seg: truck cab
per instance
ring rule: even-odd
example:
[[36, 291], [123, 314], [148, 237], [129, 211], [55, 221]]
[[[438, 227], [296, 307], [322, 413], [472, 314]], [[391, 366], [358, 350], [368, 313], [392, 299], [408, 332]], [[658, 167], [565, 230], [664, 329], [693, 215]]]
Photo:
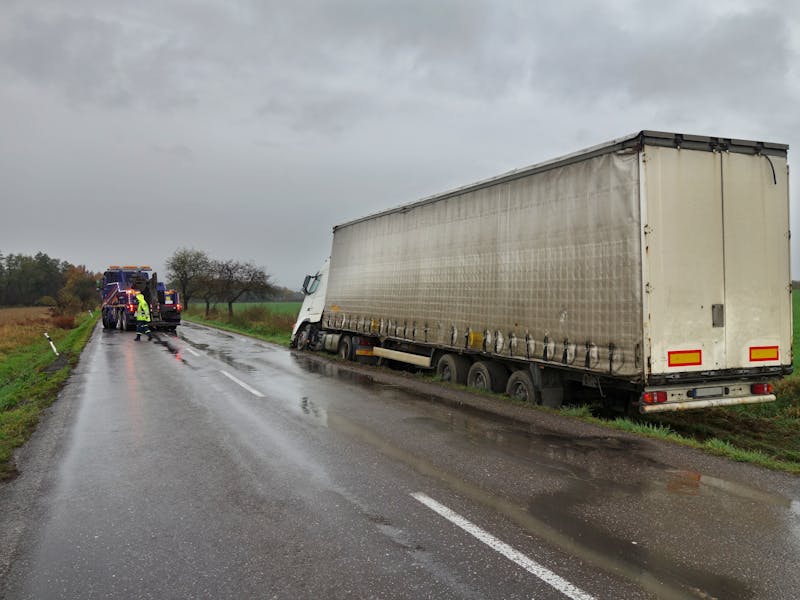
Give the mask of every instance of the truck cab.
[[302, 286], [302, 291], [305, 296], [295, 324], [293, 328], [290, 345], [294, 347], [302, 347], [306, 345], [311, 334], [321, 321], [325, 305], [328, 279], [329, 263], [330, 259], [326, 259], [316, 274], [306, 276]]
[[181, 322], [181, 312], [182, 308], [178, 292], [172, 289], [168, 290], [163, 282], [159, 282], [157, 276], [149, 266], [128, 266], [110, 265], [98, 283], [102, 304], [102, 322], [105, 329], [135, 330], [135, 312], [138, 306], [136, 295], [142, 293], [150, 307], [152, 329], [166, 329], [174, 331]]
[[159, 282], [157, 292], [159, 315], [158, 327], [173, 330], [181, 323], [181, 314], [182, 306], [180, 302], [179, 293], [173, 289], [166, 289], [165, 284]]

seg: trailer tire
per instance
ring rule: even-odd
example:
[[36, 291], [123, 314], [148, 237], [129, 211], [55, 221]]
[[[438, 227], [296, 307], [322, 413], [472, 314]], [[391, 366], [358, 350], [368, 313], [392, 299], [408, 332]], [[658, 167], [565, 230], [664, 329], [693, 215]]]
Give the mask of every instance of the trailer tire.
[[309, 329], [308, 325], [304, 324], [299, 330], [295, 340], [295, 349], [299, 351], [305, 350], [308, 344], [309, 340]]
[[506, 370], [502, 365], [489, 361], [477, 361], [470, 367], [467, 377], [467, 385], [474, 388], [489, 391], [501, 393], [505, 391], [509, 376]]
[[470, 367], [470, 362], [466, 357], [456, 354], [447, 353], [441, 356], [437, 362], [436, 375], [443, 381], [464, 385], [467, 383], [467, 378]]
[[354, 358], [354, 348], [353, 341], [351, 337], [347, 335], [343, 335], [339, 341], [338, 350], [338, 356], [343, 359], [351, 362]]
[[538, 403], [534, 385], [530, 374], [525, 370], [517, 370], [512, 373], [508, 380], [506, 388], [506, 394], [514, 399], [532, 403]]

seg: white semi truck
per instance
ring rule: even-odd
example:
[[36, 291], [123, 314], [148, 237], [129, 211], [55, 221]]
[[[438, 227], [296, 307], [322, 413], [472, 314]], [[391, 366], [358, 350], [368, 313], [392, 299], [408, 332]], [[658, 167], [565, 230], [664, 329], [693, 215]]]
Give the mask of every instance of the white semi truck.
[[333, 351], [348, 360], [392, 360], [432, 370], [445, 380], [506, 393], [516, 398], [556, 407], [581, 387], [646, 412], [774, 401], [772, 382], [792, 371], [792, 321], [787, 146], [783, 144], [649, 131], [642, 132], [334, 227], [331, 257], [316, 274], [307, 276], [303, 288], [306, 297], [292, 335], [294, 348]]

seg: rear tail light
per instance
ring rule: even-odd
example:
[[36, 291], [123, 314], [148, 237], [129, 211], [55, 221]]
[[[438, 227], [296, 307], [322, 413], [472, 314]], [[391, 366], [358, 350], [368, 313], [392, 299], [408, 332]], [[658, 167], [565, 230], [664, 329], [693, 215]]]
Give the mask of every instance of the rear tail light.
[[179, 304], [177, 304], [177, 310], [180, 311], [182, 310], [182, 306], [179, 302]]
[[667, 402], [668, 396], [666, 391], [657, 391], [653, 392], [645, 392], [643, 395], [643, 399], [644, 403], [649, 404], [662, 403]]
[[133, 312], [135, 309], [134, 305], [133, 304], [129, 304], [128, 303], [127, 308], [129, 312]]
[[774, 386], [769, 383], [757, 383], [751, 385], [751, 393], [755, 395], [763, 395], [770, 394], [774, 391]]

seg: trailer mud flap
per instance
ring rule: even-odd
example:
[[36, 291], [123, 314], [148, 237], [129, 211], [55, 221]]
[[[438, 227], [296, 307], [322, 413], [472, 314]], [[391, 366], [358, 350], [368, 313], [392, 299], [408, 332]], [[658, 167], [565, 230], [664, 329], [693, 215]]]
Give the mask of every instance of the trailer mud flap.
[[546, 407], [555, 408], [561, 407], [564, 397], [564, 390], [562, 378], [557, 371], [539, 366], [531, 365], [531, 374], [534, 386], [534, 392], [536, 396], [536, 403]]

